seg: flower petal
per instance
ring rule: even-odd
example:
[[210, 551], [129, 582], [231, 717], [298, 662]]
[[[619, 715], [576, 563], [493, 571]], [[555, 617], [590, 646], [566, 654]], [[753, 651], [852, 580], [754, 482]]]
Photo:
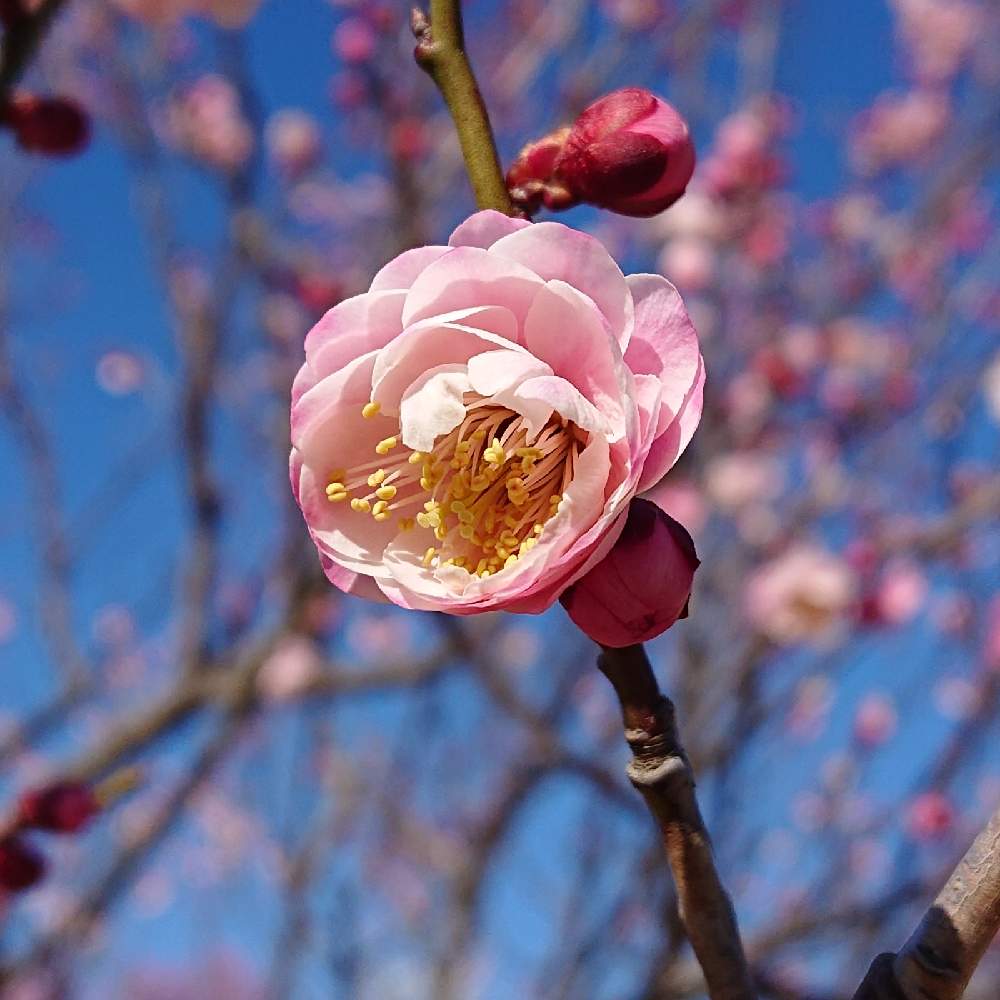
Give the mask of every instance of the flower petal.
[[541, 282], [532, 271], [514, 261], [504, 259], [478, 247], [462, 246], [451, 249], [423, 271], [408, 292], [402, 315], [403, 325], [407, 327], [421, 320], [457, 310], [494, 305], [503, 307], [513, 314], [519, 327]]
[[406, 250], [388, 263], [375, 274], [368, 291], [399, 290], [409, 289], [417, 278], [429, 265], [448, 252], [449, 247], [437, 245], [429, 245]]
[[311, 330], [305, 340], [306, 358], [317, 380], [333, 373], [361, 355], [384, 346], [402, 330], [401, 315], [407, 292], [396, 290], [364, 293], [344, 300], [328, 311]]
[[694, 384], [683, 402], [677, 415], [664, 432], [653, 441], [646, 458], [638, 490], [641, 493], [655, 485], [672, 467], [688, 445], [702, 415], [705, 377], [705, 365], [701, 364]]
[[576, 231], [558, 223], [544, 222], [531, 225], [498, 240], [490, 249], [489, 254], [522, 264], [545, 280], [561, 279], [589, 297], [597, 306], [608, 322], [610, 332], [624, 352], [627, 348], [633, 327], [633, 310], [632, 297], [621, 270], [600, 242], [590, 235]]
[[619, 415], [623, 413], [623, 396], [627, 389], [627, 379], [621, 352], [616, 342], [611, 336], [607, 322], [590, 298], [561, 280], [547, 281], [538, 292], [525, 320], [524, 331], [525, 346], [533, 355], [549, 364], [554, 372], [572, 383], [604, 413]]
[[400, 400], [407, 387], [429, 368], [447, 364], [464, 364], [474, 355], [496, 347], [517, 350], [516, 345], [507, 336], [515, 331], [515, 319], [509, 311], [501, 307], [488, 306], [482, 308], [458, 311], [418, 322], [407, 329], [380, 352], [372, 374], [371, 398], [381, 404], [382, 412], [390, 416], [397, 414]]
[[662, 276], [649, 274], [631, 275], [626, 279], [635, 303], [635, 326], [629, 347], [625, 354], [625, 362], [634, 374], [652, 374], [660, 379], [664, 386], [663, 403], [673, 416], [677, 414], [696, 381], [701, 363], [701, 356], [696, 332], [681, 298], [675, 287]]
[[[581, 429], [609, 437], [612, 432], [612, 427], [608, 419], [567, 380], [554, 376], [539, 376], [525, 380], [514, 392], [514, 399], [542, 401], [566, 419], [575, 423]], [[533, 439], [536, 430], [529, 434], [529, 440]]]
[[407, 389], [400, 404], [400, 419], [402, 439], [405, 446], [416, 451], [430, 452], [439, 436], [446, 434], [461, 423], [467, 414], [462, 398], [471, 388], [468, 371], [465, 365], [442, 365], [429, 370]]
[[449, 240], [449, 247], [470, 246], [487, 249], [500, 238], [532, 224], [526, 220], [513, 218], [495, 210], [488, 209], [476, 213], [468, 218], [455, 229]]

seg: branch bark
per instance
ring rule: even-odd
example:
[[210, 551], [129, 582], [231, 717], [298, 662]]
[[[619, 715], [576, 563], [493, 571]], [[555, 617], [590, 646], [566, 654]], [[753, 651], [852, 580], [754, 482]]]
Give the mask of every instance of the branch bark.
[[876, 957], [853, 1000], [959, 1000], [987, 948], [1000, 929], [1000, 811], [999, 807], [960, 862], [910, 938], [897, 954], [886, 953]]
[[694, 777], [678, 734], [673, 703], [661, 693], [643, 646], [637, 645], [620, 649], [604, 648], [597, 663], [614, 688], [621, 706], [626, 738], [634, 756], [626, 771], [631, 782], [642, 795], [658, 826], [676, 887], [679, 911], [686, 933], [702, 969], [711, 1000], [752, 1000], [756, 997], [731, 902], [716, 869], [711, 843], [696, 799]]
[[418, 9], [414, 9], [411, 24], [417, 43], [414, 54], [417, 62], [431, 77], [442, 95], [454, 122], [468, 175], [479, 209], [494, 209], [509, 215], [517, 214], [505, 183], [488, 114], [465, 48], [461, 0], [430, 0], [430, 19]]
[[0, 104], [5, 102], [23, 75], [35, 54], [51, 23], [64, 5], [65, 0], [45, 0], [34, 13], [17, 22], [8, 29], [4, 36], [2, 56], [0, 60]]

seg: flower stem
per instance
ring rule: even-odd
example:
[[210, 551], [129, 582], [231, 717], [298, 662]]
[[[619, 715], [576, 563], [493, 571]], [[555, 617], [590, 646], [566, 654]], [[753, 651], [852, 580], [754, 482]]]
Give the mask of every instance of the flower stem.
[[418, 43], [414, 53], [418, 64], [431, 76], [445, 101], [455, 125], [466, 168], [478, 207], [482, 209], [494, 209], [512, 216], [517, 213], [507, 190], [487, 110], [465, 49], [461, 0], [430, 0], [430, 20], [420, 11], [414, 8], [411, 24]]

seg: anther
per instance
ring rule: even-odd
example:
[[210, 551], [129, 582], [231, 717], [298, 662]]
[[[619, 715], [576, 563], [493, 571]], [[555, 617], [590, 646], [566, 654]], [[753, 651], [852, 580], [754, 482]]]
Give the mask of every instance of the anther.
[[383, 456], [388, 454], [397, 445], [398, 441], [395, 436], [392, 436], [379, 441], [375, 448], [376, 453]]
[[362, 416], [366, 419], [370, 419], [376, 416], [381, 411], [381, 403], [373, 401], [364, 405], [362, 409]]

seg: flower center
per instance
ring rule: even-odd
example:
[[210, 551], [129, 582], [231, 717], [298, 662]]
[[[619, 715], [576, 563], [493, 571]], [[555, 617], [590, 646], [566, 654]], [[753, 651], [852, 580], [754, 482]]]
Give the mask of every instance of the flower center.
[[[423, 556], [423, 566], [455, 565], [484, 578], [511, 566], [535, 545], [547, 522], [558, 510], [587, 436], [574, 424], [553, 415], [529, 447], [526, 422], [518, 413], [471, 392], [465, 395], [466, 416], [460, 425], [438, 439], [430, 452], [400, 450], [401, 435], [384, 438], [375, 447], [376, 460], [331, 473], [326, 495], [330, 503], [348, 502], [358, 516], [370, 516], [380, 522], [396, 517], [400, 531], [423, 530], [434, 535]], [[379, 412], [379, 403], [367, 403], [361, 416], [373, 419]]]

